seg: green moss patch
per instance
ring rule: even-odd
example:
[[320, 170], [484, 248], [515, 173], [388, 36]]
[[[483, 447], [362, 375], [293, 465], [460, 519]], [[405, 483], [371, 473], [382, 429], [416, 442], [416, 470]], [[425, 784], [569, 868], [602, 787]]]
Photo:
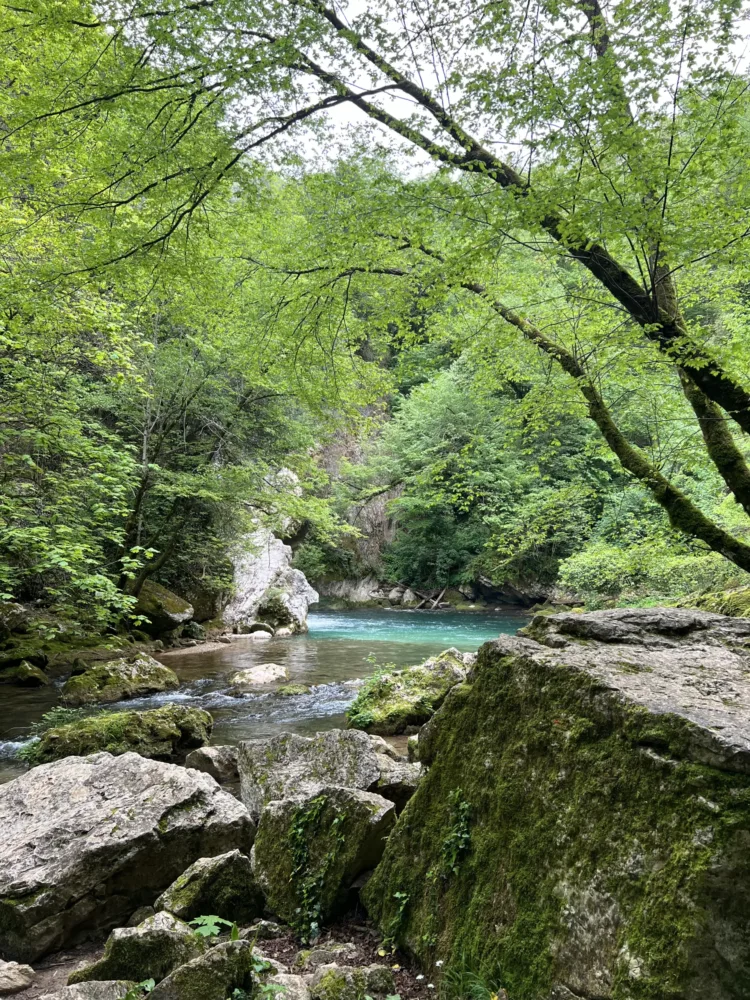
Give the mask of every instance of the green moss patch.
[[179, 688], [179, 679], [173, 671], [147, 654], [142, 654], [129, 658], [121, 658], [92, 666], [81, 673], [70, 677], [63, 686], [62, 697], [68, 704], [77, 705], [113, 702]]
[[515, 655], [502, 655], [489, 644], [481, 650], [474, 681], [454, 688], [420, 741], [420, 757], [430, 768], [390, 837], [383, 860], [363, 892], [364, 903], [384, 933], [430, 969], [438, 959], [452, 976], [464, 970], [507, 989], [510, 1000], [539, 1000], [561, 983], [578, 995], [627, 1000], [684, 1000], [711, 995], [712, 1000], [739, 1000], [750, 995], [750, 946], [745, 908], [750, 891], [750, 777], [689, 762], [681, 757], [689, 736], [689, 723], [677, 716], [653, 714], [613, 698], [589, 674]]
[[383, 735], [403, 734], [408, 728], [424, 724], [440, 706], [451, 688], [463, 679], [465, 672], [463, 661], [456, 650], [446, 650], [438, 656], [429, 659], [422, 664], [401, 670], [380, 670], [366, 680], [347, 713], [348, 726]]
[[189, 751], [205, 744], [210, 737], [213, 721], [209, 713], [202, 710], [177, 706], [166, 706], [162, 708], [141, 712], [134, 711], [99, 714], [48, 729], [36, 742], [28, 744], [19, 752], [19, 756], [33, 766], [71, 756], [85, 756], [92, 753], [104, 751], [117, 755], [130, 751], [136, 752], [145, 757], [164, 760], [180, 759]]

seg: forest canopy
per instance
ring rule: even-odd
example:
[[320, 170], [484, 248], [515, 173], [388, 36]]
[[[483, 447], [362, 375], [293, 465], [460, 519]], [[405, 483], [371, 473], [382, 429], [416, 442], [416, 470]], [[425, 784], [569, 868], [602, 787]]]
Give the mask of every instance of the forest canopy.
[[[283, 532], [301, 527], [297, 562], [313, 576], [367, 573], [348, 525], [353, 506], [387, 490], [397, 535], [382, 556], [381, 572], [411, 585], [558, 584], [592, 600], [678, 595], [744, 583], [750, 567], [750, 388], [747, 322], [748, 82], [745, 9], [738, 3], [521, 3], [388, 2], [330, 6], [316, 0], [246, 4], [225, 0], [163, 3], [39, 1], [4, 7], [0, 116], [0, 245], [2, 249], [0, 583], [6, 599], [40, 600], [89, 629], [111, 626], [129, 612], [146, 577], [220, 593], [231, 587], [230, 546], [259, 520]], [[329, 463], [326, 448], [353, 436], [359, 443], [342, 462]]]

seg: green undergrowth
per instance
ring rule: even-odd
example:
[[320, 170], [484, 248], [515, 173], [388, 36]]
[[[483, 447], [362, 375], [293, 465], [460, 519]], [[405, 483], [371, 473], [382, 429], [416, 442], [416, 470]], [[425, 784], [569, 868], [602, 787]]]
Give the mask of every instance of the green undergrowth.
[[388, 841], [385, 856], [364, 891], [365, 904], [383, 933], [429, 968], [441, 959], [445, 973], [456, 976], [468, 970], [483, 982], [505, 987], [511, 1000], [534, 1000], [548, 996], [553, 983], [573, 982], [592, 953], [611, 976], [607, 995], [616, 1000], [682, 1000], [687, 982], [694, 991], [706, 983], [706, 994], [740, 999], [750, 994], [750, 962], [741, 971], [720, 959], [714, 938], [732, 940], [748, 959], [748, 944], [735, 940], [743, 923], [742, 902], [750, 886], [750, 779], [685, 760], [693, 734], [680, 718], [627, 708], [606, 697], [591, 677], [563, 668], [548, 668], [495, 652], [489, 644], [481, 650], [475, 682], [455, 687], [420, 741], [420, 756], [430, 767]]

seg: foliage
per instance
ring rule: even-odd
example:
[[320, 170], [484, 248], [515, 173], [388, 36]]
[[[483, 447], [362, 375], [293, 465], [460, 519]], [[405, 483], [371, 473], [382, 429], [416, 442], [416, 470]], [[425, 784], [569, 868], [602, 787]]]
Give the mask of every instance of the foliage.
[[215, 915], [201, 915], [189, 921], [190, 925], [194, 927], [194, 933], [201, 938], [206, 938], [215, 937], [221, 934], [224, 927], [229, 928], [230, 940], [239, 940], [239, 929], [236, 924], [232, 922]]

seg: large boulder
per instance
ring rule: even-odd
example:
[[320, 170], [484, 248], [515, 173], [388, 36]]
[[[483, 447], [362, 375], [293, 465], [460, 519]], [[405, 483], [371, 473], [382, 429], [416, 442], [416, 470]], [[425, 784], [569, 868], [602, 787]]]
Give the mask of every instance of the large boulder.
[[83, 756], [102, 751], [117, 755], [132, 751], [149, 758], [173, 761], [181, 761], [189, 751], [201, 746], [210, 738], [213, 721], [209, 713], [203, 710], [174, 705], [142, 712], [135, 711], [102, 713], [48, 729], [37, 742], [25, 748], [24, 758], [31, 764], [47, 763], [70, 756]]
[[318, 594], [309, 584], [302, 572], [292, 567], [293, 551], [267, 529], [258, 529], [246, 538], [233, 557], [235, 596], [224, 611], [224, 621], [239, 627], [260, 620], [274, 626], [288, 627], [297, 632], [307, 631], [306, 621], [309, 605], [318, 601]]
[[465, 679], [469, 655], [451, 648], [417, 666], [377, 673], [366, 680], [347, 712], [348, 724], [354, 728], [385, 735], [399, 734], [425, 723], [440, 706], [451, 688]]
[[47, 686], [52, 682], [42, 669], [26, 660], [22, 660], [18, 665], [0, 669], [0, 684], [9, 684], [20, 687], [40, 687]]
[[116, 928], [107, 939], [102, 958], [71, 973], [68, 979], [68, 985], [88, 981], [108, 981], [127, 978], [140, 982], [149, 979], [159, 981], [177, 967], [203, 954], [207, 947], [206, 942], [192, 931], [189, 925], [168, 912], [158, 912], [135, 927]]
[[395, 806], [381, 796], [351, 788], [328, 786], [308, 796], [297, 796], [269, 803], [263, 811], [258, 828], [254, 851], [255, 873], [271, 910], [294, 928], [303, 939], [316, 936], [321, 925], [345, 907], [350, 886], [357, 876], [375, 866], [382, 855], [386, 838], [395, 820]]
[[0, 959], [0, 996], [9, 996], [25, 990], [33, 984], [36, 974], [31, 966], [12, 962], [5, 962]]
[[192, 619], [194, 611], [192, 606], [185, 600], [159, 584], [147, 579], [142, 585], [139, 593], [135, 612], [148, 620], [151, 632], [155, 635], [175, 629]]
[[100, 753], [87, 757], [71, 757], [35, 768], [0, 788], [0, 827], [5, 832], [0, 847], [0, 955], [26, 962], [81, 939], [88, 931], [104, 931], [125, 923], [134, 910], [149, 903], [196, 859], [224, 853], [237, 846], [246, 853], [251, 849], [255, 829], [245, 808], [206, 774], [128, 753], [118, 756]]
[[161, 910], [167, 910], [186, 921], [205, 914], [214, 914], [224, 919], [245, 924], [262, 915], [264, 906], [263, 896], [254, 877], [250, 858], [236, 849], [219, 856], [199, 859], [177, 878], [156, 900], [155, 907]]
[[362, 892], [365, 905], [382, 930], [429, 968], [442, 961], [444, 972], [461, 971], [470, 955], [472, 971], [483, 981], [505, 986], [510, 997], [705, 1000], [739, 1000], [750, 995], [750, 647], [750, 621], [701, 612], [658, 608], [538, 616], [519, 638], [504, 636], [483, 646], [466, 683], [454, 688], [419, 738], [420, 758], [430, 768], [389, 839], [383, 860]]
[[136, 656], [95, 664], [82, 673], [71, 676], [62, 687], [62, 698], [66, 703], [77, 706], [98, 703], [109, 703], [179, 688], [179, 679], [173, 671], [144, 652]]
[[238, 760], [241, 797], [253, 818], [258, 820], [265, 805], [272, 801], [300, 795], [313, 795], [326, 785], [335, 785], [379, 793], [388, 798], [387, 792], [392, 792], [399, 805], [403, 805], [406, 784], [411, 783], [413, 792], [420, 777], [420, 766], [392, 760], [367, 734], [354, 730], [331, 730], [308, 737], [287, 733], [257, 741], [246, 741], [240, 744]]
[[249, 994], [252, 988], [254, 959], [251, 942], [244, 940], [238, 940], [220, 944], [210, 949], [208, 953], [176, 969], [158, 984], [149, 995], [154, 1000], [225, 1000], [233, 995], [235, 990], [241, 990]]
[[273, 663], [268, 663], [257, 665], [244, 670], [236, 671], [229, 679], [229, 684], [240, 691], [251, 691], [277, 684], [288, 679], [288, 670], [286, 666]]

